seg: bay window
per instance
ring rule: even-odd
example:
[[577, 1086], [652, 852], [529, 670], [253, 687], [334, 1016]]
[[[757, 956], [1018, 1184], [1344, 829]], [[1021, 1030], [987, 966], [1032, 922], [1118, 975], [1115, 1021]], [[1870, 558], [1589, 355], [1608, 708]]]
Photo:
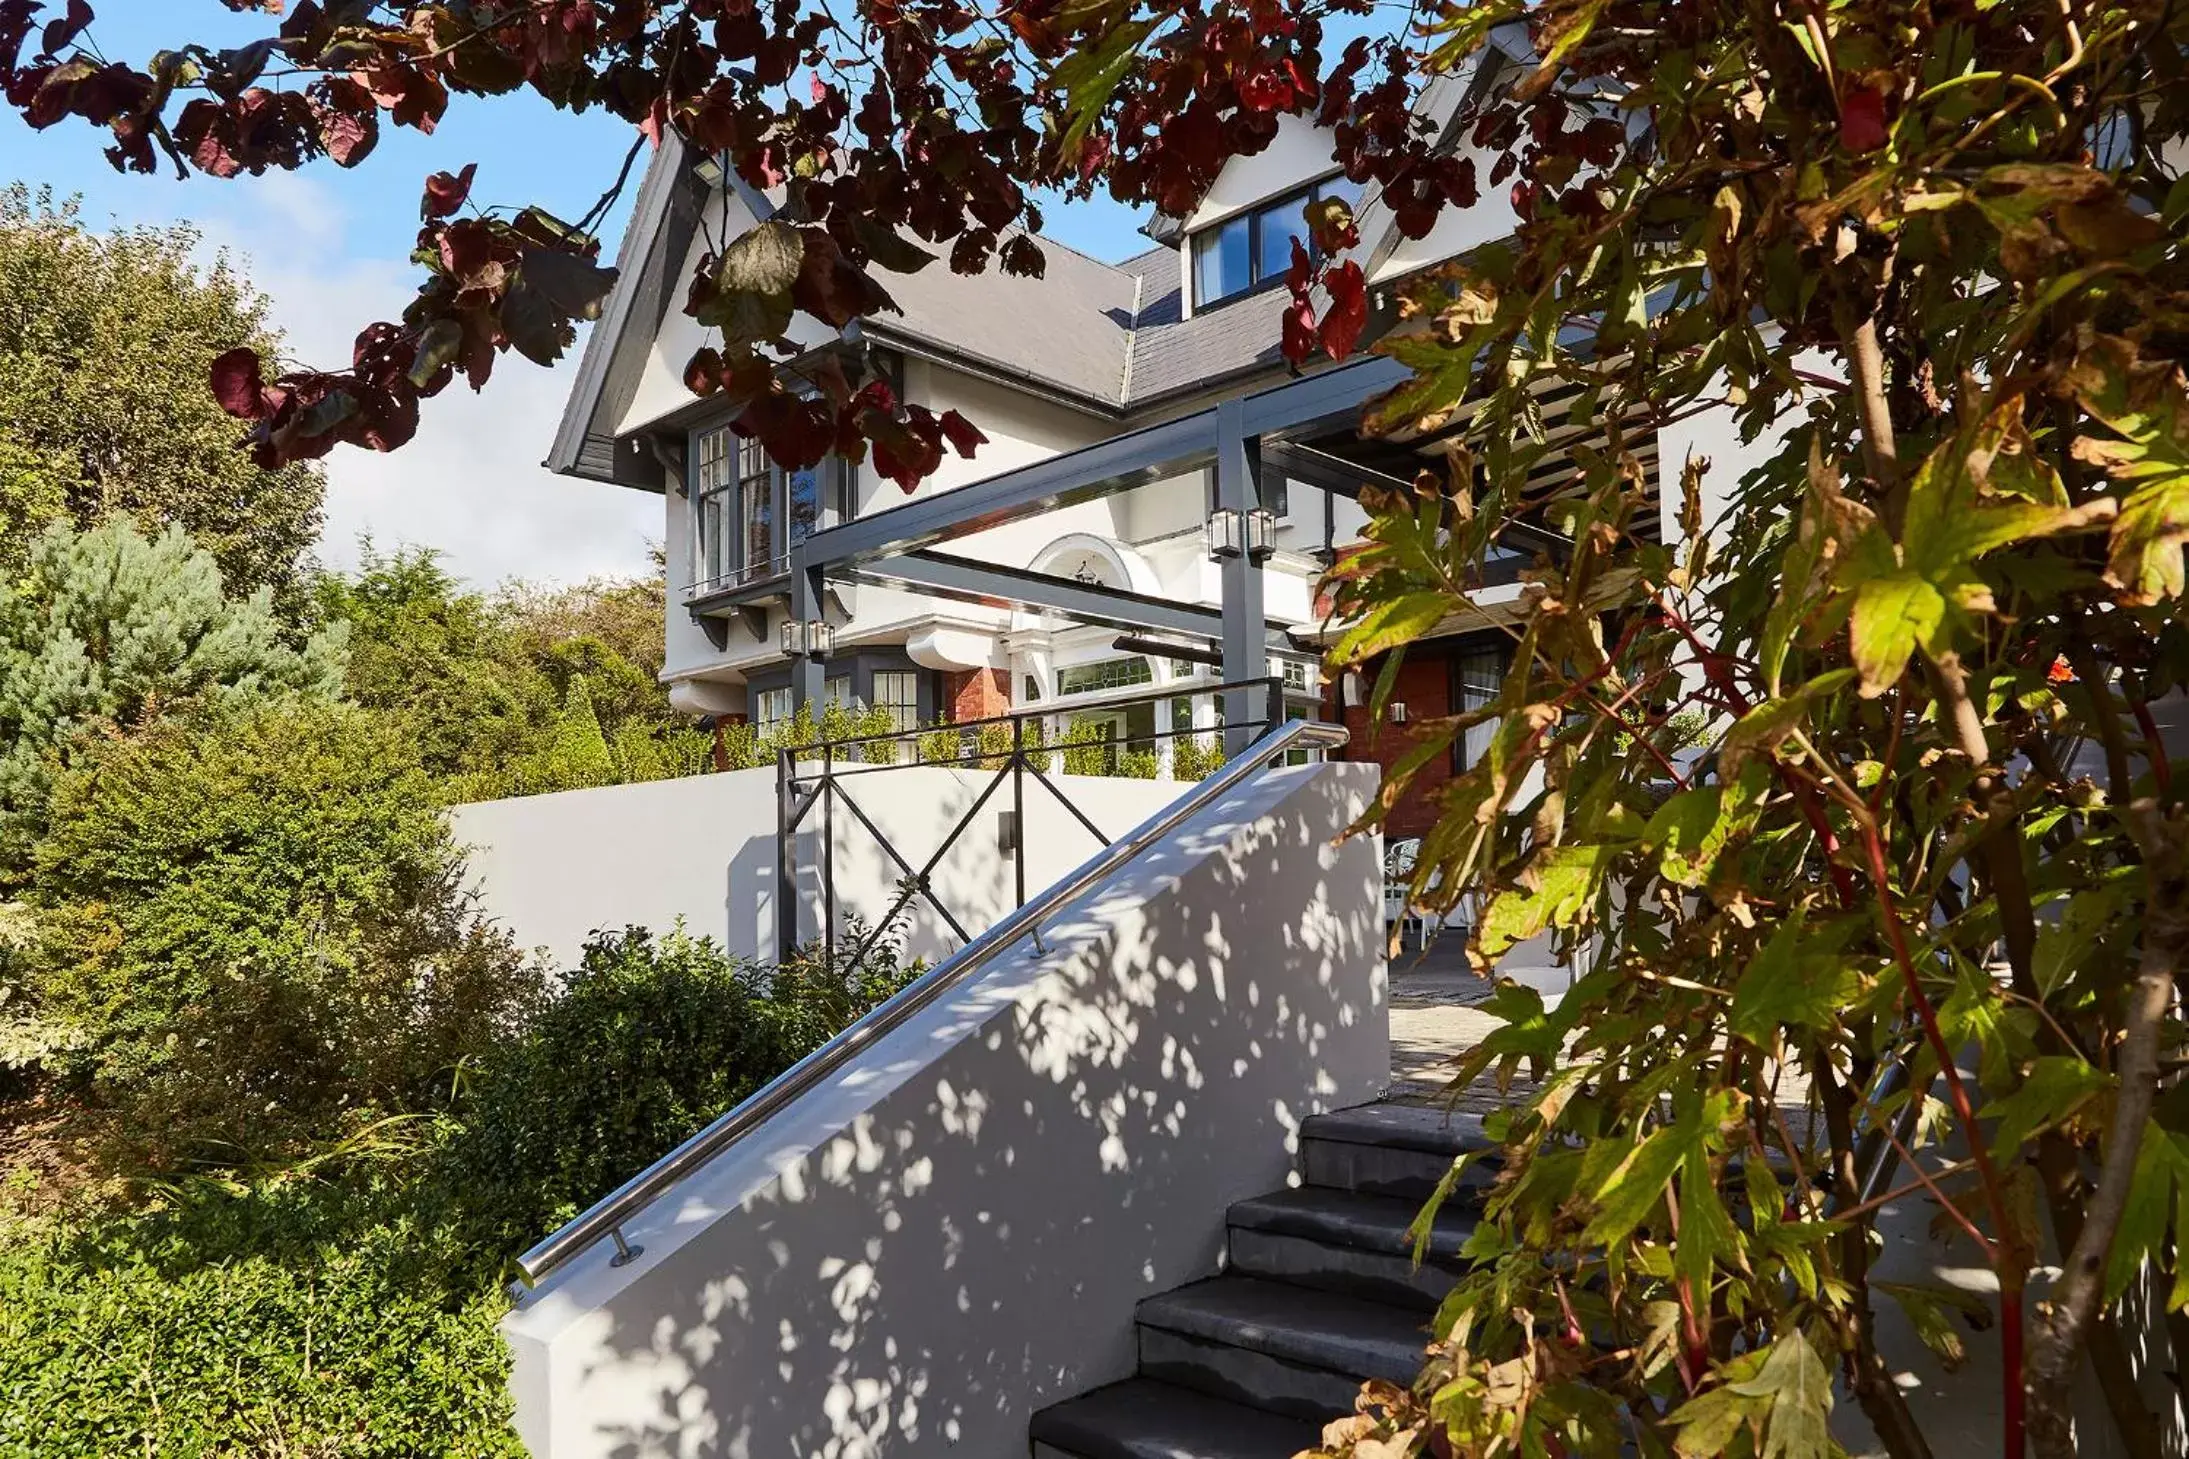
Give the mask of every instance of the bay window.
[[692, 439], [691, 497], [693, 514], [692, 589], [698, 593], [760, 581], [786, 572], [790, 547], [812, 533], [851, 517], [852, 474], [833, 459], [788, 473], [771, 462], [758, 439], [740, 439], [728, 424], [695, 433]]

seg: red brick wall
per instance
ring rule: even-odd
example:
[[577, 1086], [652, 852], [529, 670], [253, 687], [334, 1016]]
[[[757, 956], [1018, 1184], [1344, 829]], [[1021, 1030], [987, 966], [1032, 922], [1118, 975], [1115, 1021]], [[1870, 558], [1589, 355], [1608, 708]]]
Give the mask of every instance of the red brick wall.
[[[1409, 724], [1401, 725], [1385, 721], [1371, 726], [1366, 705], [1345, 709], [1341, 718], [1353, 737], [1344, 754], [1348, 760], [1376, 762], [1388, 770], [1413, 743], [1410, 730], [1414, 722], [1450, 713], [1451, 666], [1448, 657], [1423, 651], [1418, 645], [1400, 669], [1388, 702], [1407, 706]], [[1406, 799], [1393, 808], [1386, 822], [1386, 837], [1391, 839], [1423, 835], [1438, 819], [1438, 793], [1452, 776], [1452, 757], [1443, 754], [1417, 771]], [[1382, 665], [1374, 663], [1360, 670], [1364, 697], [1374, 683]], [[1333, 703], [1326, 708], [1333, 718], [1340, 718]]]
[[989, 668], [944, 675], [945, 713], [950, 722], [963, 722], [991, 718], [1008, 712], [1010, 708], [1007, 670]]

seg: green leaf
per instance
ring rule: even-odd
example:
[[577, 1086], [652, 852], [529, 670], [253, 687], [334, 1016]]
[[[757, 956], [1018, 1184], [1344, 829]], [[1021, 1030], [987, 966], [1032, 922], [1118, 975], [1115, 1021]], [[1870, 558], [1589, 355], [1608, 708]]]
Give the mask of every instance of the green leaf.
[[1515, 944], [1533, 938], [1552, 927], [1570, 925], [1580, 921], [1597, 894], [1605, 874], [1620, 849], [1608, 844], [1552, 847], [1535, 857], [1520, 877], [1520, 885], [1499, 891], [1484, 910], [1476, 937], [1483, 956], [1494, 958]]
[[1956, 1370], [1966, 1360], [1967, 1350], [1958, 1324], [1948, 1313], [1949, 1308], [1980, 1324], [1988, 1325], [1992, 1318], [1990, 1308], [1980, 1299], [1948, 1287], [1873, 1281], [1871, 1286], [1897, 1303], [1921, 1341], [1935, 1354], [1949, 1371]]
[[1693, 1134], [1683, 1128], [1660, 1127], [1625, 1154], [1603, 1180], [1596, 1193], [1596, 1212], [1582, 1238], [1583, 1245], [1612, 1245], [1623, 1241], [1655, 1210], [1681, 1163]]
[[1798, 1326], [1782, 1336], [1768, 1348], [1760, 1371], [1754, 1377], [1727, 1385], [1742, 1396], [1771, 1400], [1759, 1459], [1808, 1459], [1833, 1452], [1827, 1424], [1832, 1406], [1831, 1374]]
[[1110, 29], [1095, 46], [1080, 49], [1057, 64], [1050, 76], [1050, 86], [1063, 96], [1068, 120], [1059, 144], [1066, 156], [1076, 155], [1079, 144], [1092, 130], [1131, 66], [1137, 46], [1153, 28], [1152, 20], [1126, 20]]
[[1863, 582], [1856, 588], [1850, 627], [1852, 656], [1861, 679], [1862, 696], [1875, 698], [1898, 681], [1918, 646], [1940, 648], [1948, 607], [1944, 593], [1919, 571], [1904, 569]]
[[2076, 458], [2104, 469], [2111, 478], [2135, 487], [2122, 500], [2112, 531], [2107, 576], [2132, 602], [2148, 603], [2183, 594], [2189, 575], [2184, 572], [2183, 547], [2189, 540], [2189, 404], [2181, 371], [2169, 362], [2142, 360], [2133, 341], [2100, 334], [2092, 340], [2061, 379], [2085, 409], [2116, 434], [2112, 437], [2081, 436], [2071, 446]]
[[1814, 1029], [1832, 1027], [1863, 989], [1863, 976], [1839, 950], [1845, 939], [1845, 928], [1834, 923], [1821, 936], [1808, 927], [1805, 914], [1800, 912], [1783, 923], [1751, 960], [1736, 983], [1727, 1025], [1731, 1032], [1767, 1048], [1781, 1028]]
[[1826, 672], [1783, 695], [1754, 706], [1727, 731], [1721, 746], [1721, 757], [1730, 773], [1742, 765], [1750, 755], [1774, 752], [1802, 724], [1811, 703], [1837, 692], [1855, 677], [1854, 670], [1838, 669]]
[[2189, 1171], [2169, 1134], [2154, 1121], [2146, 1121], [2126, 1202], [2107, 1258], [2103, 1302], [2110, 1307], [2137, 1276], [2146, 1260], [2163, 1248], [2176, 1182], [2189, 1176]]
[[1990, 1143], [1995, 1157], [2002, 1158], [2018, 1154], [2039, 1131], [2056, 1126], [2113, 1083], [2112, 1077], [2075, 1055], [2048, 1055], [2036, 1059], [2019, 1088], [1988, 1106], [1986, 1112], [1998, 1120]]
[[1336, 662], [1355, 663], [1422, 638], [1452, 610], [1452, 599], [1437, 591], [1413, 591], [1379, 602], [1346, 632], [1333, 652]]
[[715, 280], [717, 294], [695, 315], [702, 324], [723, 329], [727, 341], [749, 344], [779, 337], [788, 329], [795, 312], [792, 292], [803, 266], [805, 243], [797, 229], [779, 219], [769, 219], [743, 234], [725, 250]]

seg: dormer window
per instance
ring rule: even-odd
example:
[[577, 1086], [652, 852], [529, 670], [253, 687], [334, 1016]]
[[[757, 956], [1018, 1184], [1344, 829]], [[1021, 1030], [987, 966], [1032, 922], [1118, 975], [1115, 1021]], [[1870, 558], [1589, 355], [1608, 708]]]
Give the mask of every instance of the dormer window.
[[1192, 235], [1194, 307], [1201, 310], [1280, 282], [1291, 263], [1291, 241], [1296, 238], [1313, 251], [1304, 214], [1310, 202], [1333, 197], [1357, 207], [1361, 187], [1339, 175], [1236, 214]]

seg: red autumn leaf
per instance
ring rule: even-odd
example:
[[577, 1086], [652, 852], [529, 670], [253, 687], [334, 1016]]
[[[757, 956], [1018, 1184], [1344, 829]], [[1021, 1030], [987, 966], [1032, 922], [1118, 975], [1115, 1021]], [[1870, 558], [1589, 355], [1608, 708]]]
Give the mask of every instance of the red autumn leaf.
[[1297, 298], [1284, 314], [1281, 350], [1285, 359], [1296, 367], [1305, 363], [1317, 346], [1318, 341], [1315, 329], [1315, 317], [1311, 304], [1305, 299]]
[[1845, 150], [1859, 154], [1874, 151], [1886, 145], [1889, 139], [1883, 95], [1874, 88], [1856, 87], [1848, 93], [1841, 105], [1840, 141]]
[[91, 23], [94, 17], [87, 0], [69, 0], [64, 16], [47, 24], [42, 39], [43, 53], [50, 56], [57, 55], [66, 47], [73, 43], [77, 36]]
[[1333, 360], [1342, 361], [1350, 356], [1366, 322], [1367, 300], [1364, 275], [1358, 264], [1350, 260], [1327, 273], [1323, 283], [1331, 298], [1320, 327], [1320, 339], [1323, 349]]
[[421, 205], [421, 217], [428, 220], [453, 216], [467, 200], [477, 169], [477, 163], [468, 163], [458, 175], [443, 171], [434, 173], [427, 178]]
[[1291, 257], [1285, 276], [1286, 287], [1296, 299], [1303, 297], [1312, 277], [1312, 261], [1302, 241], [1296, 235], [1290, 238]]
[[987, 443], [988, 438], [975, 426], [955, 409], [945, 411], [939, 419], [939, 428], [943, 436], [960, 456], [969, 459], [973, 457], [977, 447]]
[[210, 370], [211, 386], [216, 399], [226, 412], [241, 419], [259, 419], [266, 414], [266, 393], [260, 360], [255, 350], [246, 345], [224, 352], [213, 361]]
[[1289, 79], [1274, 67], [1265, 66], [1256, 69], [1239, 82], [1237, 89], [1242, 106], [1257, 113], [1287, 110], [1294, 100], [1294, 89]]

